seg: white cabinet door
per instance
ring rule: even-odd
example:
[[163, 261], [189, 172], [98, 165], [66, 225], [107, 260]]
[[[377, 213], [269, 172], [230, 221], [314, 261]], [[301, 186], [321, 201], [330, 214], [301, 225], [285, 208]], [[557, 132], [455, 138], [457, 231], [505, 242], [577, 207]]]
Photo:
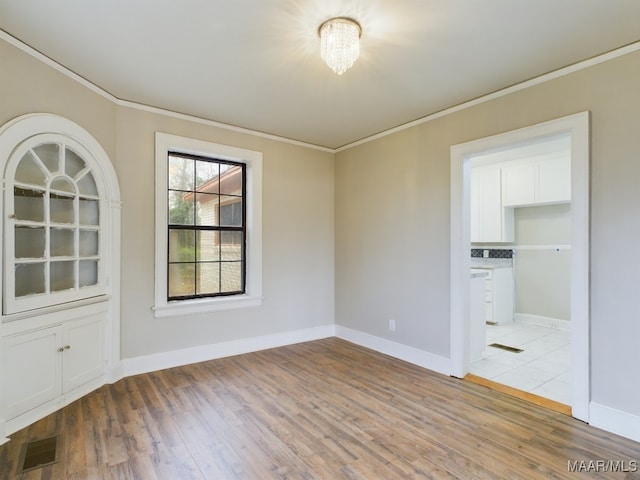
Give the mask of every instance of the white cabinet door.
[[508, 222], [506, 216], [510, 212], [505, 212], [502, 206], [501, 171], [499, 167], [481, 167], [472, 169], [471, 178], [471, 228], [470, 232], [471, 242], [481, 243], [486, 242], [507, 242], [512, 241], [513, 237], [511, 222]]
[[502, 193], [503, 206], [519, 206], [535, 204], [535, 167], [533, 163], [514, 163], [516, 164], [505, 166], [502, 170], [502, 184], [503, 188]]
[[66, 392], [100, 376], [104, 370], [105, 353], [104, 349], [104, 327], [106, 314], [100, 313], [89, 317], [65, 323], [63, 327], [63, 391]]
[[515, 161], [504, 165], [502, 169], [502, 194], [503, 206], [516, 207], [571, 202], [571, 164], [569, 155], [563, 155], [533, 160]]
[[11, 418], [56, 398], [62, 394], [61, 368], [62, 364], [61, 339], [62, 330], [60, 326], [56, 326], [10, 336], [3, 338], [3, 360], [2, 397], [6, 417]]
[[571, 198], [571, 165], [570, 158], [568, 155], [561, 158], [555, 158], [543, 160], [537, 163], [537, 174], [536, 203], [551, 203], [570, 202]]

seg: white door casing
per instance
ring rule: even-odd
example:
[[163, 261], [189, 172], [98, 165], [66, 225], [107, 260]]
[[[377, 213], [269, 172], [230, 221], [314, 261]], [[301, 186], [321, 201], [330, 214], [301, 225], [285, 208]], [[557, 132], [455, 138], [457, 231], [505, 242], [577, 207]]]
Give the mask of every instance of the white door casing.
[[451, 375], [461, 378], [465, 376], [469, 368], [469, 306], [470, 288], [469, 284], [470, 262], [470, 165], [472, 156], [522, 143], [560, 134], [569, 134], [571, 139], [571, 207], [572, 239], [571, 274], [571, 354], [572, 374], [571, 401], [572, 415], [585, 422], [589, 421], [590, 380], [589, 311], [589, 169], [590, 161], [589, 136], [590, 116], [588, 111], [576, 114], [524, 128], [452, 146], [451, 151], [451, 207], [450, 304], [451, 326], [450, 335]]

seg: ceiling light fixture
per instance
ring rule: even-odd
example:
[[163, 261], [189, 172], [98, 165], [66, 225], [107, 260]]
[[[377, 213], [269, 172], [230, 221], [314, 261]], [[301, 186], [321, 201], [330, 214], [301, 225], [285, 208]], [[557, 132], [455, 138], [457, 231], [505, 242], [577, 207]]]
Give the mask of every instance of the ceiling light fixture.
[[355, 20], [344, 17], [330, 18], [319, 26], [318, 32], [321, 42], [321, 57], [334, 72], [340, 75], [353, 65], [359, 54], [359, 40], [362, 33], [361, 27]]

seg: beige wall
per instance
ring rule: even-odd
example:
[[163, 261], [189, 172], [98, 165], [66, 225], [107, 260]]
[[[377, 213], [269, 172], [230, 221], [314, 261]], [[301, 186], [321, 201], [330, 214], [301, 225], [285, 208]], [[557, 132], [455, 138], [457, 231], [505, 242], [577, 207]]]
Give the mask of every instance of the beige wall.
[[31, 56], [24, 53], [15, 47], [0, 39], [0, 125], [4, 125], [7, 121], [28, 113], [51, 113], [63, 116], [77, 123], [92, 134], [113, 160], [115, 152], [116, 105], [109, 99], [95, 93]]
[[[592, 111], [591, 220], [591, 287], [592, 401], [640, 416], [640, 384], [633, 382], [640, 359], [638, 344], [640, 337], [640, 271], [635, 255], [640, 238], [640, 189], [637, 185], [640, 174], [640, 53], [635, 52], [554, 80], [513, 93], [338, 153], [336, 159], [336, 323], [413, 346], [437, 354], [449, 356], [449, 307], [450, 289], [449, 240], [450, 146], [588, 110]], [[397, 319], [396, 334], [387, 331], [387, 318]]]
[[[155, 353], [332, 324], [334, 317], [334, 161], [333, 154], [245, 134], [237, 133], [120, 105], [94, 92], [0, 39], [0, 125], [13, 118], [27, 113], [50, 112], [69, 118], [88, 130], [103, 146], [113, 162], [120, 184], [122, 202], [122, 240], [121, 345], [122, 359]], [[184, 317], [155, 319], [151, 309], [154, 301], [154, 136], [155, 130], [263, 152], [263, 306]]]
[[[122, 221], [123, 241], [122, 258], [122, 350], [124, 358], [227, 341], [332, 324], [334, 316], [333, 294], [334, 218], [334, 166], [332, 154], [212, 127], [122, 106], [118, 111], [116, 170], [119, 174], [123, 200]], [[263, 152], [263, 306], [184, 317], [155, 319], [151, 309], [154, 299], [154, 136], [155, 131], [188, 137]]]

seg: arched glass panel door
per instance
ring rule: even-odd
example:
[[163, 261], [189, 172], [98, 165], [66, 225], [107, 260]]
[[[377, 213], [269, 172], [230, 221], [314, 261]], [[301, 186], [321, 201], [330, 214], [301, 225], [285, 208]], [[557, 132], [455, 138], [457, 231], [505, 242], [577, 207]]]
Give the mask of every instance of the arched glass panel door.
[[4, 313], [9, 314], [105, 294], [105, 284], [102, 272], [102, 252], [101, 196], [93, 172], [85, 159], [89, 152], [72, 138], [57, 134], [43, 134], [27, 139], [15, 149], [8, 163], [5, 196], [6, 227], [5, 232], [5, 292]]

